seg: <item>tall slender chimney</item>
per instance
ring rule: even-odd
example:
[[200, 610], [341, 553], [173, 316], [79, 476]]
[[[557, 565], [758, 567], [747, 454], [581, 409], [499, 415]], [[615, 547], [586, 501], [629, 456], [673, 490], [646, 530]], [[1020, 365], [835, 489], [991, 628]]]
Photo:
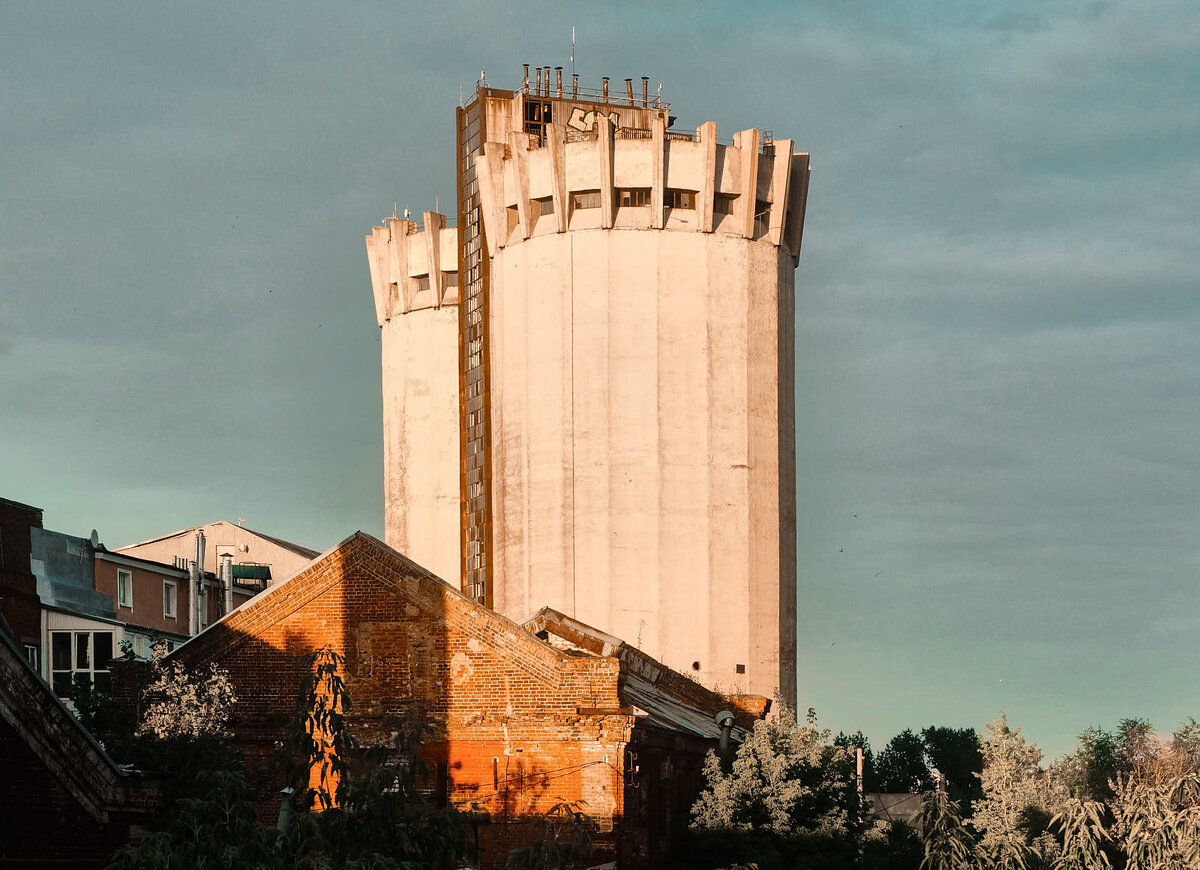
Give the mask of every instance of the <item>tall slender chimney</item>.
[[529, 64], [525, 63], [523, 66], [523, 89], [527, 94], [529, 86]]
[[555, 67], [556, 79], [556, 94], [558, 98], [562, 98], [563, 94], [563, 68], [560, 66]]
[[223, 599], [222, 615], [227, 614], [233, 610], [233, 577], [232, 572], [233, 554], [225, 553], [220, 556], [220, 580]]
[[195, 558], [190, 567], [191, 580], [190, 601], [191, 618], [189, 627], [191, 636], [199, 633], [202, 621], [201, 615], [204, 566], [205, 554], [205, 536], [202, 530], [197, 530], [195, 541]]
[[604, 104], [608, 102], [609, 90], [609, 77], [605, 75], [602, 79], [602, 95]]
[[649, 79], [646, 75], [641, 77], [642, 85], [642, 103], [643, 107], [648, 106], [648, 83]]
[[627, 93], [627, 99], [630, 106], [634, 106], [634, 98], [631, 78], [626, 78], [625, 81]]

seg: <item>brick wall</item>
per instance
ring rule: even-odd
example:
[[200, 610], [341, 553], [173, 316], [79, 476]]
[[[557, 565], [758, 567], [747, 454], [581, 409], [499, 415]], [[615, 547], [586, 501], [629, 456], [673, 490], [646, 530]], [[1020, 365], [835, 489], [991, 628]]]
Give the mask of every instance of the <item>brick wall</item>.
[[[510, 847], [529, 842], [528, 819], [562, 802], [577, 803], [598, 822], [599, 855], [615, 853], [614, 826], [623, 813], [623, 763], [634, 717], [621, 709], [617, 691], [621, 664], [616, 658], [572, 657], [552, 649], [506, 619], [484, 609], [368, 536], [358, 534], [290, 581], [273, 588], [172, 655], [192, 667], [212, 660], [229, 671], [240, 695], [232, 728], [248, 754], [262, 758], [285, 736], [305, 673], [304, 657], [327, 644], [345, 657], [345, 685], [352, 702], [348, 723], [363, 744], [386, 742], [395, 719], [413, 709], [423, 711], [433, 732], [424, 749], [431, 772], [444, 763], [452, 803], [489, 821], [477, 827], [484, 866], [502, 866]], [[262, 807], [264, 817], [273, 819], [274, 805]]]
[[37, 594], [36, 579], [30, 568], [31, 542], [30, 528], [42, 528], [42, 513], [39, 509], [0, 498], [0, 611], [11, 628], [19, 648], [26, 643], [40, 645], [40, 601]]

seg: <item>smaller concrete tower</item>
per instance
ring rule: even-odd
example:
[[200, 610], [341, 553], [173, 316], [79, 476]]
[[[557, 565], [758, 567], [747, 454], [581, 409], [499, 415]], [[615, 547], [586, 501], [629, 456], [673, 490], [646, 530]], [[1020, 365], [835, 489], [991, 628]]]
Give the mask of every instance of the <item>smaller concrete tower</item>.
[[459, 514], [460, 496], [459, 451], [457, 233], [440, 213], [424, 212], [424, 226], [395, 216], [365, 238], [378, 323], [382, 329], [382, 371], [385, 489], [385, 533], [387, 544], [456, 586], [460, 575]]

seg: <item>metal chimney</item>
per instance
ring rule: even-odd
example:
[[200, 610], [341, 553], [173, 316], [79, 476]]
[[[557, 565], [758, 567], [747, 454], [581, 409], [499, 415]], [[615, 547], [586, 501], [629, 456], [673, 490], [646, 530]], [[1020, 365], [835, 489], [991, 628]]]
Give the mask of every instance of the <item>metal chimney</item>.
[[603, 102], [606, 103], [608, 102], [609, 90], [609, 77], [605, 75], [602, 79], [602, 90]]
[[626, 78], [625, 80], [628, 102], [631, 107], [634, 105], [634, 98], [631, 78]]
[[222, 615], [228, 614], [234, 609], [233, 598], [233, 554], [225, 553], [220, 556], [220, 581], [223, 598], [223, 606]]
[[560, 66], [555, 67], [556, 79], [556, 94], [558, 98], [562, 98], [563, 94], [563, 68]]
[[202, 530], [197, 530], [195, 541], [195, 559], [190, 565], [190, 605], [189, 634], [193, 636], [199, 633], [201, 624], [202, 590], [205, 553], [205, 536]]

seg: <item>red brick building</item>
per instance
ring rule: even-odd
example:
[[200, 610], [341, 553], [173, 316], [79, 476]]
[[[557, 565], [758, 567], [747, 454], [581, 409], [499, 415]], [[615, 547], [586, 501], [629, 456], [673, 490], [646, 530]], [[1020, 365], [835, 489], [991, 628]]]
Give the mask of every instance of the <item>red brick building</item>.
[[[482, 867], [502, 867], [509, 850], [531, 839], [529, 819], [562, 802], [574, 803], [595, 821], [596, 862], [616, 859], [622, 867], [655, 867], [667, 864], [700, 786], [702, 758], [722, 734], [714, 715], [728, 708], [736, 715], [735, 739], [768, 705], [760, 697], [725, 698], [706, 689], [614, 638], [545, 609], [523, 627], [476, 603], [372, 537], [360, 532], [343, 541], [291, 578], [251, 600], [175, 652], [172, 658], [194, 668], [211, 661], [229, 670], [240, 696], [232, 728], [247, 755], [267, 757], [294, 715], [306, 656], [328, 644], [345, 658], [346, 690], [352, 701], [348, 724], [364, 744], [387, 740], [390, 720], [416, 708], [426, 713], [435, 735], [424, 747], [431, 772], [429, 787], [475, 817]], [[259, 808], [272, 821], [278, 805]]]
[[161, 800], [156, 786], [120, 770], [31, 667], [10, 637], [0, 628], [0, 757], [4, 767], [0, 790], [0, 867], [103, 867], [115, 849], [129, 841], [131, 834], [145, 827]]
[[37, 582], [30, 566], [31, 542], [31, 528], [42, 528], [42, 509], [0, 498], [0, 614], [11, 629], [18, 649], [36, 669], [40, 660], [41, 602], [37, 593]]

